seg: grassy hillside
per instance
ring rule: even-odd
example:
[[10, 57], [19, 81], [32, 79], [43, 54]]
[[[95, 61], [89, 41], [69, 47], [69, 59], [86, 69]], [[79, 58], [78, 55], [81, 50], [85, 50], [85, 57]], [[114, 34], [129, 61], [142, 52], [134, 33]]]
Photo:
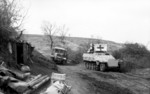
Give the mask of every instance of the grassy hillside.
[[[50, 54], [49, 45], [46, 40], [45, 36], [41, 35], [33, 35], [25, 34], [24, 37], [25, 41], [26, 40], [34, 46], [35, 46], [36, 49], [46, 56], [49, 56]], [[99, 40], [96, 39], [85, 38], [77, 37], [67, 37], [66, 40], [67, 46], [73, 50], [75, 50], [75, 51], [80, 47], [81, 47], [90, 46], [88, 45], [92, 42], [95, 43]], [[113, 42], [111, 41], [104, 40], [100, 40], [102, 44], [103, 43], [109, 44], [108, 45], [108, 49], [109, 51], [113, 51], [118, 49], [122, 47], [122, 44]], [[54, 37], [56, 38], [56, 44], [59, 44], [58, 39], [58, 37]]]

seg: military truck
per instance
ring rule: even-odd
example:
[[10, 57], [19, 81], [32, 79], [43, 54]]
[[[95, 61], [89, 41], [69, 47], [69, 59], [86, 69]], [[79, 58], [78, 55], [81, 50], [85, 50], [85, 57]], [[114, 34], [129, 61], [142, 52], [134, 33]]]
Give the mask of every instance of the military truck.
[[67, 62], [67, 50], [65, 48], [59, 47], [54, 47], [52, 50], [52, 55], [51, 53], [52, 60], [56, 62], [56, 64], [66, 64]]
[[87, 53], [84, 53], [83, 56], [83, 60], [85, 63], [85, 67], [88, 69], [97, 70], [104, 71], [109, 68], [119, 68], [122, 61], [123, 60], [116, 60], [109, 52], [108, 54], [107, 48], [107, 44], [91, 44], [89, 49], [88, 49]]

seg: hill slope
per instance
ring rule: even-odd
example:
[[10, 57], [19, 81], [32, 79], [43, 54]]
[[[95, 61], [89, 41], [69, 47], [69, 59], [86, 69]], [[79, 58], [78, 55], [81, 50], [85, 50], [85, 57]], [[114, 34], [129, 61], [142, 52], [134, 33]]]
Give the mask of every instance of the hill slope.
[[[88, 38], [74, 37], [66, 37], [66, 42], [68, 47], [69, 45], [69, 48], [76, 50], [80, 47], [89, 46], [90, 43], [97, 43], [99, 40], [101, 43], [105, 43], [108, 44], [108, 51], [111, 51], [116, 50], [122, 47], [122, 44], [113, 42], [113, 41], [104, 40], [100, 40]], [[49, 56], [50, 51], [49, 48], [49, 44], [46, 40], [46, 37], [43, 35], [37, 35], [25, 34], [24, 37], [25, 41], [26, 40], [34, 46], [38, 51], [46, 56]], [[55, 36], [56, 42], [58, 44], [59, 44], [58, 39], [59, 38]]]

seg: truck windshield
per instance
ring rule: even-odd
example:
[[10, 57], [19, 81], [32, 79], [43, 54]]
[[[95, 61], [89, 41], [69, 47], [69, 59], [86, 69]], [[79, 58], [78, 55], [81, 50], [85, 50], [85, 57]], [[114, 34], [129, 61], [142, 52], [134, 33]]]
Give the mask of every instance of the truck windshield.
[[55, 53], [61, 54], [62, 55], [66, 55], [66, 51], [65, 50], [55, 49]]

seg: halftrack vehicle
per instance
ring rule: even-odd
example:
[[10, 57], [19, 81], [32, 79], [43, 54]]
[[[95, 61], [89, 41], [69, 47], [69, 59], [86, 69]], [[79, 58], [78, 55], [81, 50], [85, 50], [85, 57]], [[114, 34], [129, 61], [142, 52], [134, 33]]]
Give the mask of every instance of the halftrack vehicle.
[[67, 62], [67, 50], [65, 48], [59, 47], [54, 47], [52, 50], [52, 55], [51, 56], [53, 61], [57, 63], [58, 64], [66, 64]]
[[108, 53], [107, 48], [107, 44], [91, 44], [89, 49], [88, 49], [87, 53], [84, 53], [83, 56], [83, 60], [85, 63], [85, 67], [88, 69], [97, 70], [104, 71], [109, 68], [115, 68], [113, 67], [118, 68], [119, 68], [120, 64], [122, 61], [120, 60], [116, 60], [112, 55]]

